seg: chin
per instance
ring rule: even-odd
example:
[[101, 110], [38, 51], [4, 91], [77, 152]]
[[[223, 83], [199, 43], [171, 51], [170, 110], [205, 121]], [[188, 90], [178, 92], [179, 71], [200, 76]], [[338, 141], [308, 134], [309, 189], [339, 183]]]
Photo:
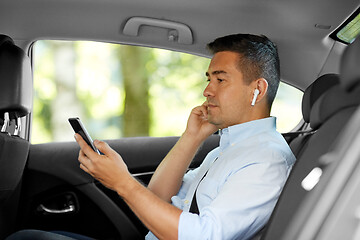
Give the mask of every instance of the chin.
[[222, 125], [221, 121], [217, 121], [217, 120], [211, 117], [209, 117], [208, 120], [208, 122], [216, 126], [220, 129], [221, 124]]

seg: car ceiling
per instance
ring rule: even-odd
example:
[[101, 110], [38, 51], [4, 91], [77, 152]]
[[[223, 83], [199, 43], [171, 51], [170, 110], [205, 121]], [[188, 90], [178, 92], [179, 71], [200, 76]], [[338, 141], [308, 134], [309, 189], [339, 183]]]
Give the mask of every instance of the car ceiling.
[[[359, 0], [348, 0], [344, 1], [334, 0], [224, 0], [100, 0], [1, 0], [0, 7], [0, 33], [11, 36], [19, 46], [25, 49], [29, 47], [32, 42], [39, 39], [75, 39], [125, 43], [129, 44], [151, 46], [191, 53], [203, 56], [209, 56], [205, 47], [207, 43], [220, 36], [236, 33], [245, 33], [264, 34], [274, 41], [278, 46], [281, 63], [281, 70], [282, 80], [299, 88], [304, 89], [321, 74], [329, 72], [338, 72], [339, 60], [345, 45], [333, 41], [328, 36], [360, 6]], [[167, 39], [168, 30], [154, 27], [142, 27], [138, 36], [128, 36], [123, 33], [123, 27], [128, 19], [137, 16], [168, 20], [185, 24], [190, 27], [194, 38], [193, 44], [189, 45], [172, 42]], [[316, 24], [329, 27], [329, 29], [315, 27]]]

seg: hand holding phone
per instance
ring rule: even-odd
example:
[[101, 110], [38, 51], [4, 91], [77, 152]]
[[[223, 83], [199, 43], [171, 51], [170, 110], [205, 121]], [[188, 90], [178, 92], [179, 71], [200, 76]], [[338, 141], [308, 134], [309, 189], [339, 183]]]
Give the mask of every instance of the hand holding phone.
[[74, 129], [75, 133], [78, 133], [93, 150], [99, 154], [100, 154], [99, 150], [97, 149], [93, 143], [93, 141], [89, 134], [88, 133], [86, 129], [79, 118], [75, 117], [77, 118], [69, 118], [68, 120], [73, 129]]

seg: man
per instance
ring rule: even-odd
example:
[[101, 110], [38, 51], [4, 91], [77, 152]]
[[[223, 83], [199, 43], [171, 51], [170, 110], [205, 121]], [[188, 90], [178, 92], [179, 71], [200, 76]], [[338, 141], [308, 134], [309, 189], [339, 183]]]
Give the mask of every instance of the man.
[[[284, 139], [275, 129], [275, 118], [270, 117], [270, 111], [279, 83], [279, 62], [276, 47], [267, 37], [244, 34], [237, 34], [220, 38], [209, 44], [208, 48], [214, 54], [206, 74], [209, 83], [203, 93], [207, 100], [204, 104], [193, 109], [188, 120], [186, 129], [182, 136], [158, 167], [147, 188], [138, 183], [129, 173], [121, 157], [105, 143], [97, 140], [93, 144], [106, 155], [101, 156], [96, 153], [77, 134], [75, 137], [81, 148], [79, 155], [80, 167], [107, 187], [117, 192], [151, 232], [147, 235], [147, 239], [154, 239], [154, 235], [160, 239], [248, 239], [264, 226], [268, 219], [294, 162], [295, 158]], [[196, 152], [205, 139], [219, 129], [221, 135], [220, 146], [209, 153], [200, 167], [187, 173], [186, 172]]]
[[[189, 117], [186, 129], [176, 144], [157, 168], [147, 188], [143, 186], [132, 177], [120, 155], [103, 142], [95, 140], [94, 144], [105, 155], [97, 155], [77, 133], [75, 137], [81, 148], [79, 155], [80, 167], [107, 187], [118, 193], [150, 231], [146, 238], [151, 239], [194, 239], [249, 239], [264, 226], [269, 218], [295, 159], [283, 137], [275, 129], [275, 118], [269, 117], [272, 103], [275, 97], [279, 82], [279, 62], [277, 50], [273, 43], [265, 37], [245, 34], [238, 34], [218, 38], [207, 46], [214, 55], [207, 71], [208, 84], [203, 93], [207, 100], [204, 104], [193, 109]], [[199, 168], [187, 172], [188, 167], [201, 144], [212, 134], [219, 129], [221, 134], [220, 145], [208, 154]], [[24, 231], [17, 236], [45, 234], [47, 238], [56, 239], [53, 233], [35, 232]]]

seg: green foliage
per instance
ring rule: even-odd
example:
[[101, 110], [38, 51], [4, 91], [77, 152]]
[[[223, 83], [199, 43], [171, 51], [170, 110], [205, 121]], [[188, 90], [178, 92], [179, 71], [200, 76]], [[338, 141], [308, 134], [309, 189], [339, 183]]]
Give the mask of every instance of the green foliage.
[[[150, 136], [165, 136], [180, 135], [184, 130], [188, 116], [192, 108], [203, 103], [206, 99], [201, 95], [206, 85], [205, 71], [206, 71], [210, 60], [193, 56], [189, 54], [181, 54], [174, 52], [166, 52], [162, 50], [154, 50], [154, 56], [153, 61], [159, 66], [150, 77], [150, 93], [151, 97], [150, 104], [153, 121], [150, 131]], [[149, 62], [150, 67], [155, 63]]]
[[34, 95], [33, 110], [34, 108], [33, 117], [33, 128], [37, 131], [32, 133], [32, 142], [47, 142], [52, 141], [52, 134], [50, 130], [52, 126], [50, 121], [51, 117], [51, 101], [57, 96], [56, 87], [54, 81], [54, 70], [53, 61], [48, 61], [53, 58], [52, 52], [49, 48], [49, 44], [45, 41], [39, 41], [36, 46], [34, 57], [34, 62], [39, 63], [34, 65], [34, 76], [36, 76], [36, 81], [34, 81]]
[[[56, 99], [60, 99], [62, 95], [69, 94], [70, 89], [59, 89], [56, 83], [56, 79], [63, 80], [56, 75], [55, 66], [56, 56], [63, 54], [54, 45], [69, 44], [63, 41], [38, 41], [35, 45], [35, 57], [34, 82], [35, 92], [32, 139], [33, 143], [56, 141], [67, 139], [72, 140], [73, 133], [68, 126], [54, 125], [53, 118], [56, 112], [61, 112], [60, 121], [66, 122], [68, 117], [79, 116], [85, 124], [94, 138], [104, 139], [119, 138], [124, 135], [123, 122], [125, 97], [124, 78], [121, 66], [128, 61], [121, 61], [118, 51], [129, 46], [91, 42], [75, 42], [73, 49], [75, 56], [75, 92], [75, 100], [71, 107], [78, 111], [71, 110], [70, 106], [61, 106], [57, 105], [57, 109], [52, 108], [52, 104]], [[134, 66], [134, 71], [142, 71], [146, 73], [149, 85], [149, 103], [150, 113], [149, 130], [150, 136], [159, 136], [180, 135], [184, 129], [189, 112], [195, 106], [200, 104], [205, 100], [202, 93], [206, 83], [204, 74], [209, 63], [208, 59], [202, 58], [187, 54], [157, 49], [139, 48], [139, 52], [147, 58], [142, 70]], [[59, 137], [52, 134], [61, 127], [60, 131], [64, 136]]]
[[[114, 139], [126, 136], [138, 136], [140, 131], [143, 135], [158, 136], [171, 136], [180, 135], [185, 128], [188, 116], [192, 108], [203, 103], [205, 99], [202, 94], [207, 82], [205, 76], [210, 60], [192, 55], [165, 50], [94, 42], [39, 41], [35, 44], [34, 57], [34, 109], [32, 127], [32, 143], [73, 140], [73, 132], [67, 122], [67, 118], [76, 116], [80, 117], [94, 139]], [[302, 92], [285, 84], [280, 84], [278, 95], [274, 102], [271, 115], [278, 117], [278, 131], [283, 132], [290, 131], [298, 122], [301, 118], [301, 104]], [[134, 92], [140, 92], [140, 95], [132, 95], [139, 98], [146, 97], [142, 103], [146, 109], [150, 110], [149, 117], [144, 113], [138, 115], [139, 105], [133, 104], [134, 109], [128, 110], [130, 117], [125, 117], [125, 97], [130, 94], [124, 90], [129, 89]], [[135, 76], [144, 75], [143, 82], [135, 83]], [[132, 127], [125, 132], [126, 122], [131, 123]], [[125, 54], [137, 54], [137, 58], [130, 57]], [[136, 127], [141, 128], [146, 130], [137, 131]], [[125, 79], [125, 68], [127, 72], [127, 79]], [[131, 85], [125, 88], [125, 82]]]

